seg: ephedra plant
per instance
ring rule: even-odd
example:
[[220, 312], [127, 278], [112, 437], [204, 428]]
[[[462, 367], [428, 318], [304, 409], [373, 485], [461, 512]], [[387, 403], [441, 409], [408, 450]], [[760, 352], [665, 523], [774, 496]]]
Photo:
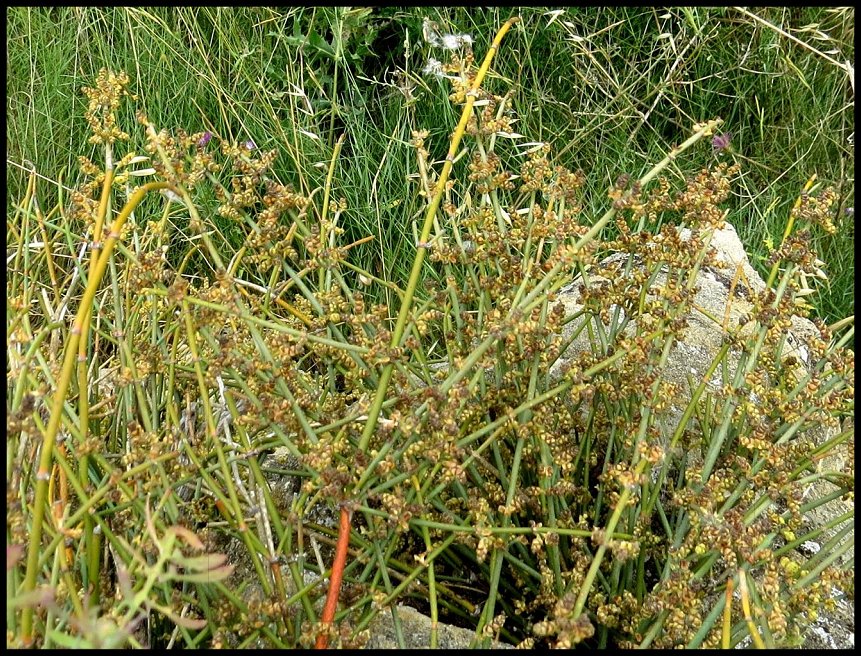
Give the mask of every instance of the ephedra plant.
[[[503, 26], [480, 67], [466, 48], [441, 67], [461, 114], [441, 167], [428, 154], [428, 133], [416, 127], [412, 146], [426, 206], [409, 280], [383, 280], [353, 261], [342, 224], [347, 207], [336, 191], [343, 136], [333, 149], [324, 185], [307, 196], [276, 180], [270, 170], [278, 153], [200, 133], [161, 130], [140, 110], [146, 154], [131, 152], [115, 117], [131, 83], [125, 75], [102, 71], [87, 93], [93, 138], [105, 155], [99, 164], [80, 158], [85, 182], [45, 213], [35, 175], [8, 222], [7, 389], [7, 644], [30, 646], [358, 646], [367, 642], [373, 618], [401, 603], [416, 605], [432, 617], [431, 647], [441, 620], [472, 628], [478, 645], [493, 637], [526, 646], [734, 646], [749, 638], [762, 647], [793, 643], [837, 591], [852, 592], [852, 512], [808, 531], [804, 515], [837, 498], [851, 499], [855, 472], [851, 435], [839, 424], [854, 408], [852, 327], [805, 337], [809, 363], [792, 362], [783, 352], [792, 317], [820, 268], [804, 230], [832, 229], [828, 191], [800, 196], [772, 262], [771, 275], [743, 325], [724, 325], [725, 339], [702, 380], [693, 381], [675, 430], [663, 431], [669, 403], [681, 391], [663, 376], [669, 352], [684, 334], [700, 270], [716, 264], [708, 240], [723, 223], [735, 165], [700, 171], [678, 190], [661, 174], [716, 130], [720, 121], [705, 122], [639, 180], [622, 179], [610, 189], [606, 213], [593, 217], [582, 207], [584, 173], [553, 164], [549, 144], [518, 147], [506, 96], [484, 89], [484, 78], [513, 20]], [[575, 278], [583, 287], [581, 308], [569, 315], [558, 296]], [[830, 498], [802, 499], [803, 487], [818, 478], [834, 484]], [[850, 449], [842, 471], [823, 470], [818, 464], [837, 449]], [[567, 348], [579, 334], [590, 334], [591, 349], [569, 357]], [[824, 548], [807, 556], [795, 548], [819, 538]], [[834, 429], [824, 443], [809, 436], [822, 425]], [[225, 235], [224, 226], [245, 236], [238, 247]], [[606, 263], [610, 254], [623, 255], [623, 270]], [[395, 307], [374, 302], [389, 291]], [[724, 380], [717, 390], [706, 384], [716, 374]]]

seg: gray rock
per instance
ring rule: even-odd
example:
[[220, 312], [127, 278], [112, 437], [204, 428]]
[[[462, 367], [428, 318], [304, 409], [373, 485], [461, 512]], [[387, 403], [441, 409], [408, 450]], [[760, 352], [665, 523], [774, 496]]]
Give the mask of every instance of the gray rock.
[[[715, 231], [710, 242], [716, 251], [719, 268], [702, 268], [696, 281], [698, 289], [694, 301], [696, 307], [686, 316], [687, 328], [682, 339], [672, 347], [663, 378], [680, 386], [682, 393], [661, 420], [663, 433], [668, 436], [675, 430], [693, 390], [702, 380], [724, 340], [724, 326], [739, 326], [739, 319], [752, 311], [754, 296], [766, 289], [766, 283], [753, 268], [733, 226], [725, 222], [725, 228]], [[854, 602], [840, 598], [834, 613], [821, 612], [819, 618], [807, 631], [804, 647], [847, 648], [854, 646]], [[784, 351], [786, 356], [794, 355], [800, 368], [810, 365], [810, 356], [804, 344], [804, 337], [819, 333], [811, 320], [794, 315]], [[812, 530], [845, 513], [852, 505], [837, 498], [805, 514], [806, 530]], [[551, 378], [560, 378], [565, 363], [578, 353], [592, 349], [586, 330], [582, 331], [551, 369]], [[560, 290], [558, 299], [569, 316], [584, 308], [580, 302], [582, 281], [577, 279]], [[818, 464], [820, 471], [841, 471], [848, 453], [845, 445], [834, 450]], [[804, 493], [806, 499], [822, 498], [838, 488], [824, 479], [809, 484]], [[806, 433], [818, 446], [837, 434], [836, 429], [819, 426]], [[739, 351], [730, 349], [726, 360], [730, 378], [734, 375], [739, 359]], [[569, 338], [586, 320], [599, 321], [585, 318], [567, 324], [564, 335]], [[628, 256], [624, 253], [611, 255], [604, 263], [616, 260], [624, 264]], [[722, 384], [719, 370], [708, 384], [717, 389]], [[687, 452], [694, 465], [702, 461], [702, 453]], [[824, 532], [823, 543], [841, 529], [842, 525]], [[663, 273], [657, 275], [654, 285], [661, 286], [667, 278]], [[805, 543], [800, 551], [816, 549], [821, 545]], [[854, 541], [854, 529], [844, 539]], [[628, 333], [633, 333], [633, 320], [626, 328]], [[681, 235], [684, 239], [689, 230], [683, 229]], [[852, 555], [847, 553], [843, 563]]]
[[[400, 649], [391, 612], [397, 612], [399, 618], [404, 639], [404, 649], [430, 648], [431, 619], [411, 607], [399, 605], [391, 611], [382, 611], [371, 624], [371, 636], [366, 649]], [[464, 649], [469, 647], [476, 635], [473, 631], [441, 623], [438, 623], [437, 649]], [[512, 646], [494, 640], [491, 645], [491, 649], [510, 649]]]
[[[663, 376], [665, 380], [681, 385], [686, 392], [673, 407], [670, 420], [663, 428], [669, 432], [675, 429], [691, 393], [691, 387], [698, 385], [723, 343], [726, 332], [723, 326], [738, 326], [740, 319], [752, 311], [754, 296], [766, 288], [766, 284], [751, 265], [735, 230], [728, 222], [723, 230], [715, 230], [710, 244], [715, 248], [718, 261], [726, 268], [702, 268], [696, 281], [697, 291], [694, 300], [695, 309], [686, 315], [687, 325], [683, 338], [672, 347]], [[802, 317], [793, 317], [793, 326], [785, 352], [786, 356], [793, 355], [801, 362], [807, 363], [809, 355], [801, 342], [801, 336], [819, 333], [812, 322]], [[568, 316], [584, 308], [580, 302], [582, 283], [578, 278], [561, 289], [557, 301], [563, 304]], [[592, 350], [587, 331], [582, 331], [551, 369], [551, 378], [559, 377], [565, 362], [578, 352]], [[734, 375], [739, 357], [738, 351], [731, 350], [727, 359], [729, 377]], [[603, 264], [617, 261], [623, 264], [628, 256], [623, 253], [617, 253], [603, 260]], [[582, 321], [568, 323], [564, 335], [569, 336], [582, 325]], [[659, 273], [654, 283], [655, 288], [666, 283], [666, 273]], [[716, 389], [721, 385], [719, 371], [708, 383]], [[633, 334], [635, 327], [633, 320], [626, 328], [626, 335]], [[689, 230], [683, 228], [681, 235], [684, 240]], [[593, 285], [598, 276], [593, 276], [590, 281]]]

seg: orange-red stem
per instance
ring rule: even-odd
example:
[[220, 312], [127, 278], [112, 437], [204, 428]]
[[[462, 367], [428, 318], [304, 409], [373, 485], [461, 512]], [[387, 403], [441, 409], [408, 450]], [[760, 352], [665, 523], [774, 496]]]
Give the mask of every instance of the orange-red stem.
[[328, 645], [328, 629], [333, 623], [347, 557], [351, 527], [351, 514], [345, 505], [341, 505], [339, 527], [335, 554], [326, 601], [321, 619], [322, 629], [318, 635], [315, 647], [319, 649], [326, 649]]

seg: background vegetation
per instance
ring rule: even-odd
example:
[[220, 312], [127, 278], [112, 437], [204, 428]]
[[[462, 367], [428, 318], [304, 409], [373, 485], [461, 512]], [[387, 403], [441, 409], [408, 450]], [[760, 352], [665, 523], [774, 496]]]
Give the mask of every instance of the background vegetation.
[[[61, 8], [9, 8], [7, 59], [7, 205], [25, 189], [30, 161], [41, 175], [73, 187], [77, 181], [76, 156], [96, 153], [81, 117], [86, 101], [79, 91], [102, 67], [128, 71], [142, 106], [157, 125], [211, 131], [226, 138], [251, 139], [262, 149], [278, 148], [275, 176], [307, 192], [322, 181], [326, 169], [309, 167], [304, 163], [327, 161], [336, 137], [346, 132], [343, 154], [348, 160], [340, 190], [349, 202], [341, 223], [350, 237], [377, 236], [355, 253], [367, 268], [389, 279], [404, 280], [412, 257], [414, 216], [422, 209], [415, 194], [405, 197], [403, 181], [414, 160], [409, 141], [413, 129], [430, 130], [431, 157], [442, 157], [456, 117], [444, 83], [421, 73], [429, 57], [441, 56], [422, 39], [422, 20], [427, 16], [449, 31], [471, 34], [481, 54], [510, 10], [355, 8]], [[587, 173], [586, 199], [599, 211], [609, 185], [623, 171], [639, 177], [695, 122], [720, 115], [733, 139], [731, 157], [743, 165], [742, 177], [731, 202], [729, 215], [762, 275], [767, 244], [780, 239], [791, 204], [810, 174], [838, 189], [837, 235], [817, 243], [831, 281], [814, 302], [828, 324], [854, 313], [854, 12], [850, 8], [767, 8], [753, 16], [732, 8], [573, 8], [562, 11], [522, 8], [523, 22], [496, 61], [488, 88], [506, 90], [512, 83], [519, 133], [555, 144], [557, 163]]]

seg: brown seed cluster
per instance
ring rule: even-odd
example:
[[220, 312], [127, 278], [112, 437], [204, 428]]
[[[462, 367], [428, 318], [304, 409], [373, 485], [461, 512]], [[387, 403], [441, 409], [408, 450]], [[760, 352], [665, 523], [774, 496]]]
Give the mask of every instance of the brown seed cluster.
[[469, 181], [475, 183], [475, 190], [482, 195], [498, 189], [514, 190], [514, 183], [509, 172], [501, 170], [501, 158], [495, 153], [491, 152], [484, 158], [477, 152], [469, 163]]
[[492, 96], [480, 92], [482, 96], [483, 108], [480, 112], [475, 113], [470, 117], [466, 129], [466, 134], [473, 136], [491, 136], [499, 133], [508, 134], [512, 132], [512, 114], [504, 109], [506, 104], [510, 98], [510, 93], [504, 97]]
[[793, 208], [791, 215], [796, 222], [820, 227], [827, 234], [834, 234], [837, 229], [834, 223], [834, 212], [832, 208], [837, 202], [838, 198], [836, 190], [832, 187], [828, 187], [820, 193], [815, 195], [803, 193], [798, 206]]
[[89, 104], [84, 116], [88, 123], [93, 134], [89, 139], [89, 143], [96, 144], [112, 144], [116, 141], [129, 141], [129, 135], [118, 128], [116, 121], [116, 112], [123, 96], [131, 96], [127, 89], [129, 82], [128, 74], [121, 72], [116, 74], [103, 68], [98, 73], [94, 87], [83, 87], [82, 90], [89, 100]]
[[455, 74], [448, 78], [451, 83], [453, 91], [448, 97], [454, 105], [459, 105], [466, 102], [466, 95], [472, 88], [474, 84], [476, 73], [473, 69], [474, 57], [472, 51], [468, 51], [465, 55], [453, 54], [450, 62], [442, 66], [442, 72]]
[[554, 648], [568, 649], [593, 636], [595, 632], [595, 628], [587, 614], [583, 613], [575, 617], [571, 616], [575, 603], [575, 596], [569, 593], [560, 598], [554, 608], [550, 619], [536, 623], [533, 628], [534, 635], [541, 637], [554, 636], [553, 644]]
[[215, 161], [214, 153], [200, 146], [203, 133], [190, 134], [179, 128], [175, 137], [165, 129], [157, 131], [146, 115], [139, 110], [137, 114], [137, 120], [146, 127], [147, 142], [144, 150], [152, 156], [151, 163], [158, 176], [178, 187], [191, 191], [208, 176], [218, 172], [222, 166]]
[[[520, 188], [521, 192], [526, 193], [537, 191], [546, 191], [550, 192], [550, 187], [553, 171], [548, 159], [551, 147], [545, 143], [539, 148], [530, 153], [520, 169], [520, 177], [522, 184]], [[554, 189], [558, 194], [558, 184]]]

